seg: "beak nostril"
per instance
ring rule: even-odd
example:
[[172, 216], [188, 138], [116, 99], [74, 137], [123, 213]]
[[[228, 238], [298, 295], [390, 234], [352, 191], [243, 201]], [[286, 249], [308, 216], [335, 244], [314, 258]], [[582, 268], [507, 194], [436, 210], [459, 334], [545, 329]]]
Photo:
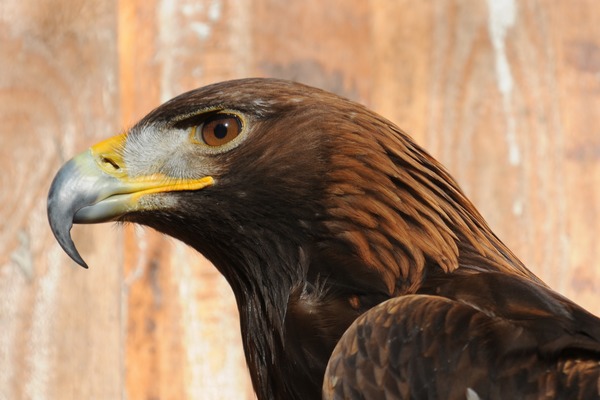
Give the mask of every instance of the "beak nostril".
[[111, 158], [103, 156], [101, 156], [101, 162], [106, 165], [110, 165], [114, 170], [120, 170], [121, 168], [118, 163], [111, 159]]

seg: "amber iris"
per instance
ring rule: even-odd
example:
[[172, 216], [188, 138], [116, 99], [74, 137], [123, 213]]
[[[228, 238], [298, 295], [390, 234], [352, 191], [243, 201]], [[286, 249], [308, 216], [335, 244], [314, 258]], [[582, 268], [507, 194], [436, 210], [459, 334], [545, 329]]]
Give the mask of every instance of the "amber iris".
[[210, 146], [220, 146], [229, 142], [238, 136], [241, 131], [241, 122], [236, 116], [228, 115], [221, 115], [209, 120], [204, 123], [201, 128], [201, 136], [204, 143]]

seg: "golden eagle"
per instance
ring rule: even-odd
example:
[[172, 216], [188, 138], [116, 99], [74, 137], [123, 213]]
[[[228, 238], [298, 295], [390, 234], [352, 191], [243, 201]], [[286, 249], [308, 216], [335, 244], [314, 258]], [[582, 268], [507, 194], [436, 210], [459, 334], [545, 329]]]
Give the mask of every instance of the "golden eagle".
[[360, 105], [327, 92], [296, 83], [271, 79], [245, 79], [215, 84], [180, 95], [151, 112], [126, 133], [100, 143], [69, 161], [58, 173], [50, 189], [48, 204], [49, 222], [59, 243], [76, 262], [85, 266], [70, 237], [71, 224], [125, 221], [143, 224], [185, 242], [207, 257], [231, 284], [239, 308], [244, 349], [254, 388], [259, 399], [588, 399], [600, 397], [600, 320], [547, 287], [498, 239], [446, 170], [391, 122]]

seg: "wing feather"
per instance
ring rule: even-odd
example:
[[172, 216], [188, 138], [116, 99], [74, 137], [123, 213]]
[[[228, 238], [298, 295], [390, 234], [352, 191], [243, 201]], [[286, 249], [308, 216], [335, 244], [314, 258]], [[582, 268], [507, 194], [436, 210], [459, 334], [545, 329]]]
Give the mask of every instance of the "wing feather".
[[[594, 337], [597, 324], [596, 318], [546, 288], [520, 279], [499, 274], [480, 274], [484, 276], [455, 277], [446, 285], [437, 286], [440, 293], [407, 295], [388, 300], [360, 316], [346, 332], [334, 350], [326, 371], [323, 392], [325, 399], [469, 399], [478, 397], [482, 399], [556, 399], [600, 399], [600, 344]], [[491, 296], [486, 294], [486, 284], [500, 285]]]

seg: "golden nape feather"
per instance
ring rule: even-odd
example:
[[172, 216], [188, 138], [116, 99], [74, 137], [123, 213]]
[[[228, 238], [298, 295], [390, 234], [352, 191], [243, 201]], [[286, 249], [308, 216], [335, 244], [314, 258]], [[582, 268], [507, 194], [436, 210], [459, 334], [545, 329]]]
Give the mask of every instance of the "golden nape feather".
[[360, 105], [327, 92], [296, 83], [272, 79], [245, 79], [214, 84], [183, 94], [156, 108], [126, 133], [100, 143], [72, 159], [57, 173], [48, 197], [49, 223], [59, 243], [77, 263], [86, 266], [70, 237], [71, 224], [125, 221], [146, 225], [182, 241], [206, 256], [230, 283], [238, 304], [245, 355], [258, 399], [493, 399], [600, 398], [600, 320], [546, 286], [497, 238], [445, 169], [392, 123]]

